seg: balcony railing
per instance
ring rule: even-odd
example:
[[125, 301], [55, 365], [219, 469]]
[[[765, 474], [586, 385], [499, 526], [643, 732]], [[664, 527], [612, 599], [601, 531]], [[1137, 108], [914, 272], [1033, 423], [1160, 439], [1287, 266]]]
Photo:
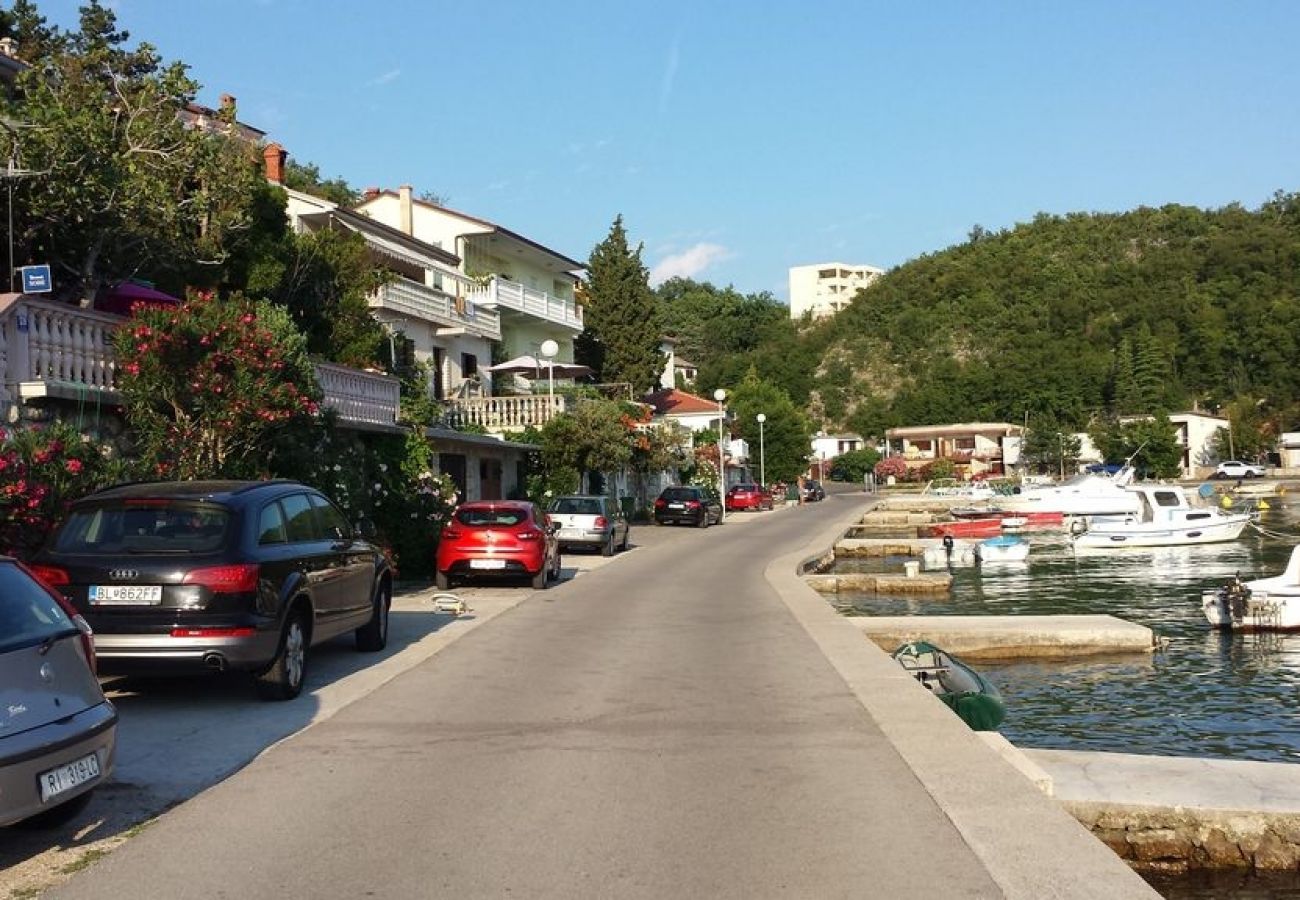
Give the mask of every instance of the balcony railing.
[[387, 309], [421, 320], [431, 322], [441, 327], [460, 328], [491, 340], [501, 340], [500, 314], [497, 310], [477, 305], [472, 296], [459, 300], [441, 291], [410, 280], [399, 278], [381, 286], [369, 300], [369, 306]]
[[452, 427], [478, 426], [490, 432], [504, 432], [521, 431], [528, 427], [540, 427], [566, 410], [566, 400], [565, 396], [534, 395], [513, 396], [447, 400], [447, 420]]
[[[121, 402], [115, 390], [115, 360], [111, 335], [125, 321], [124, 317], [48, 301], [23, 298], [0, 311], [0, 414], [25, 400], [46, 397], [78, 399], [90, 396], [108, 403]], [[322, 404], [337, 411], [342, 424], [355, 426], [395, 426], [398, 412], [399, 386], [396, 378], [329, 363], [318, 363], [315, 371], [324, 395]]]
[[467, 296], [475, 304], [511, 309], [578, 332], [584, 329], [582, 307], [573, 300], [556, 297], [545, 292], [527, 288], [520, 284], [494, 276], [486, 287], [471, 289]]

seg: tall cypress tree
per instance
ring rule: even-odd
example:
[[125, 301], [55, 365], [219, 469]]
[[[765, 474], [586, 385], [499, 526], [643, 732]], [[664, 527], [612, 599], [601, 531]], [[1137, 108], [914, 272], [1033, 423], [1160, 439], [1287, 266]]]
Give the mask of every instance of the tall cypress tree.
[[656, 386], [665, 363], [660, 348], [661, 340], [654, 294], [648, 286], [648, 272], [641, 260], [641, 245], [630, 250], [620, 214], [614, 221], [606, 238], [593, 249], [588, 266], [590, 298], [584, 310], [585, 330], [574, 343], [577, 362], [590, 366], [603, 383], [629, 383], [634, 397], [638, 397]]

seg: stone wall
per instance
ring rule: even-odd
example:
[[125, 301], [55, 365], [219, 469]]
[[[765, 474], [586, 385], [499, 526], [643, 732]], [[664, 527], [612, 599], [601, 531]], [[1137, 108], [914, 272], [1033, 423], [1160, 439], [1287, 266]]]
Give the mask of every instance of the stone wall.
[[1127, 806], [1066, 800], [1063, 805], [1079, 821], [1137, 871], [1176, 873], [1199, 869], [1249, 868], [1273, 871], [1300, 870], [1300, 814]]

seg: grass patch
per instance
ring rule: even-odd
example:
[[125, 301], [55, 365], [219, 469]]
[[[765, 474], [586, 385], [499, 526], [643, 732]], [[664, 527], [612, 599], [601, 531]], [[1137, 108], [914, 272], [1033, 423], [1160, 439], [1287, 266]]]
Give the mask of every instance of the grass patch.
[[69, 875], [74, 874], [88, 867], [100, 859], [108, 855], [108, 850], [97, 849], [91, 849], [82, 854], [78, 859], [62, 867], [59, 871], [63, 874]]

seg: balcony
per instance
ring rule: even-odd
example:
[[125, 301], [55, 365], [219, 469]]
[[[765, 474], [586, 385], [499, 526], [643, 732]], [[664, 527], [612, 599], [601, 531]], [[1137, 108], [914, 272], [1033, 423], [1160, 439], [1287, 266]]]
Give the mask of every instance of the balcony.
[[567, 328], [577, 333], [584, 329], [582, 307], [573, 300], [556, 297], [545, 292], [531, 289], [512, 281], [494, 277], [486, 287], [470, 289], [467, 297], [475, 306], [513, 310], [553, 324]]
[[503, 433], [521, 431], [529, 427], [540, 427], [566, 410], [566, 398], [562, 396], [536, 395], [524, 395], [447, 400], [447, 423], [454, 428], [479, 427], [493, 433]]
[[[122, 400], [115, 388], [115, 361], [111, 335], [125, 319], [119, 316], [47, 301], [22, 298], [0, 310], [0, 414], [25, 401], [49, 398], [118, 405]], [[395, 427], [399, 405], [399, 384], [396, 378], [329, 363], [317, 363], [316, 374], [324, 395], [322, 405], [338, 412], [340, 424], [356, 428]]]
[[415, 319], [435, 323], [439, 328], [460, 329], [491, 340], [501, 340], [500, 314], [497, 310], [480, 306], [472, 297], [460, 300], [444, 292], [407, 279], [399, 278], [381, 286], [369, 300], [369, 307], [386, 309]]

